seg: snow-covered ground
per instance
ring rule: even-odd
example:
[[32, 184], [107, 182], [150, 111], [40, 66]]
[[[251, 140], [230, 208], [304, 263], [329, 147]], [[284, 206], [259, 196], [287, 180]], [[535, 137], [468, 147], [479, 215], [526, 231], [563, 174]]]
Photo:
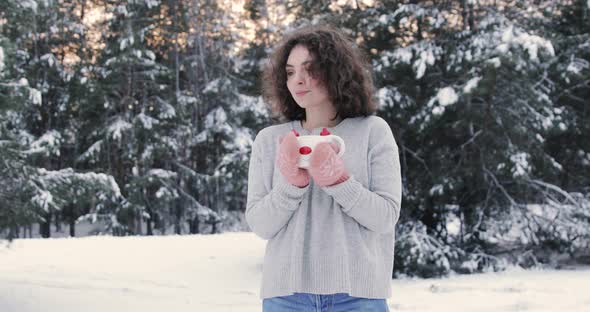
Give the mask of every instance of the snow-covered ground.
[[[224, 311], [261, 311], [261, 302], [258, 296], [265, 242], [251, 233], [228, 233], [217, 235], [134, 237], [119, 237], [99, 236], [95, 237], [15, 240], [9, 247], [6, 242], [0, 243], [0, 312], [63, 311], [167, 311], [171, 312], [192, 311], [220, 312]], [[575, 270], [529, 270], [511, 269], [504, 272], [457, 276], [441, 279], [410, 279], [392, 280], [394, 296], [387, 301], [392, 311], [581, 311], [590, 311], [590, 267], [582, 267]]]

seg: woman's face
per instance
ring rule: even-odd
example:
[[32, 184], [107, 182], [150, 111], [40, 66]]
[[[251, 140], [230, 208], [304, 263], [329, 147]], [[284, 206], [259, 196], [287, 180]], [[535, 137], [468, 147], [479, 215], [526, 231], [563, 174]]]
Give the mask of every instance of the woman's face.
[[324, 85], [317, 79], [312, 77], [308, 70], [312, 64], [314, 56], [310, 54], [306, 47], [302, 45], [296, 45], [291, 51], [288, 58], [286, 66], [287, 82], [287, 87], [295, 101], [300, 107], [305, 108], [317, 107], [325, 105], [330, 105], [329, 96], [328, 92]]

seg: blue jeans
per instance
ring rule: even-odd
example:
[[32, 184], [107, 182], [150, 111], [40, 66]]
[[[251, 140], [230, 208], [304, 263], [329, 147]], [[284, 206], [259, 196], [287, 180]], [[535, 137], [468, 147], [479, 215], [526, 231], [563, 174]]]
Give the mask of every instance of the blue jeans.
[[343, 293], [325, 295], [321, 295], [305, 293], [296, 293], [292, 295], [263, 299], [263, 312], [343, 312], [345, 311], [350, 312], [354, 311], [365, 312], [389, 312], [386, 299], [370, 299], [366, 298], [352, 297], [347, 294]]

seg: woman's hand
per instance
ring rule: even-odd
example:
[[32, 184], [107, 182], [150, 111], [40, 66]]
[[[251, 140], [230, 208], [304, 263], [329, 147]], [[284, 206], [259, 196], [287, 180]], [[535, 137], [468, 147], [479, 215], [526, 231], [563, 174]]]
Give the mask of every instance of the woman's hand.
[[299, 145], [294, 132], [289, 132], [288, 134], [280, 138], [279, 139], [279, 147], [277, 151], [276, 164], [281, 173], [290, 184], [303, 188], [309, 184], [309, 175], [307, 171], [298, 167], [299, 157], [300, 157], [299, 150]]
[[311, 156], [310, 160], [309, 173], [317, 184], [321, 186], [332, 186], [346, 181], [349, 177], [348, 173], [341, 158], [337, 154], [339, 147], [335, 144], [322, 142], [317, 145]]

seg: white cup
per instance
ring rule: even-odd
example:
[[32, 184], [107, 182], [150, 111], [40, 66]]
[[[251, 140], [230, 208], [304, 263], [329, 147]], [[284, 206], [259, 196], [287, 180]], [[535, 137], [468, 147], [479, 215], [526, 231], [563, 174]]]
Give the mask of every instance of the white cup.
[[309, 162], [312, 155], [314, 151], [316, 146], [321, 142], [335, 143], [339, 145], [339, 149], [338, 156], [342, 156], [345, 151], [345, 145], [343, 140], [338, 136], [329, 134], [331, 135], [311, 135], [301, 136], [297, 137], [299, 145], [299, 151], [300, 155], [299, 166], [301, 168], [308, 168], [310, 164]]

